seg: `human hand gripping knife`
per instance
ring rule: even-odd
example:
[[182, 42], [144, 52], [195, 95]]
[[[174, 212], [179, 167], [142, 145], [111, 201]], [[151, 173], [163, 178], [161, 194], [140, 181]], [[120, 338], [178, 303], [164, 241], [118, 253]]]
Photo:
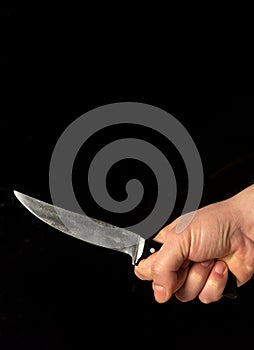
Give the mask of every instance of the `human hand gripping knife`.
[[[152, 237], [145, 239], [141, 236], [133, 232], [90, 217], [86, 215], [73, 212], [50, 204], [16, 191], [14, 193], [18, 200], [33, 214], [40, 219], [54, 228], [76, 238], [92, 244], [129, 254], [131, 256], [133, 265], [138, 265], [139, 261], [147, 257], [160, 249], [161, 243], [156, 242]], [[223, 295], [226, 297], [234, 299], [238, 297], [238, 291], [235, 276], [229, 271], [227, 283]]]

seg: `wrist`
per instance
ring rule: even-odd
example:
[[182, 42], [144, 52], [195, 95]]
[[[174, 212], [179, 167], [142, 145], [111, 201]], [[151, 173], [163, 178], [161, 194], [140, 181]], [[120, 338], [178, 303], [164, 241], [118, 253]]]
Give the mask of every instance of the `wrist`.
[[232, 197], [228, 199], [231, 208], [231, 212], [237, 225], [241, 230], [243, 232], [254, 239], [254, 185], [250, 185], [250, 186], [244, 189]]

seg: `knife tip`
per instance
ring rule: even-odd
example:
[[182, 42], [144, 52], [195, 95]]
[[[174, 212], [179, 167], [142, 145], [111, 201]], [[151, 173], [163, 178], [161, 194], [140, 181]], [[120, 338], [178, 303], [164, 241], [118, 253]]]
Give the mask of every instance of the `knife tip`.
[[23, 196], [21, 192], [14, 190], [13, 192], [17, 199], [20, 200], [21, 200], [22, 196]]
[[17, 197], [19, 194], [19, 192], [15, 190], [13, 190], [14, 195]]

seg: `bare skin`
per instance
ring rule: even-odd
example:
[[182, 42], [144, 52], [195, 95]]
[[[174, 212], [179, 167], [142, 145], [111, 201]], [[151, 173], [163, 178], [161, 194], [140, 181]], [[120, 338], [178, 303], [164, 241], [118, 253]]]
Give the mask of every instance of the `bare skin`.
[[183, 217], [178, 218], [161, 230], [155, 239], [163, 244], [160, 250], [149, 257], [141, 261], [134, 271], [137, 277], [143, 280], [151, 280], [155, 299], [159, 303], [167, 302], [173, 295], [181, 301], [186, 302], [198, 297], [202, 303], [210, 303], [220, 300], [228, 278], [228, 268], [236, 277], [238, 287], [244, 284], [254, 275], [254, 185], [252, 185], [228, 199], [206, 206], [197, 210], [190, 224], [181, 232], [177, 232], [177, 225]]

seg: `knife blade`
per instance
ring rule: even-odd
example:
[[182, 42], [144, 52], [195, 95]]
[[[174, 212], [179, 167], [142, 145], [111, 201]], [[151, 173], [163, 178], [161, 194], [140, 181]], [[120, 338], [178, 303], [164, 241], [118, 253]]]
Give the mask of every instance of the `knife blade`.
[[[79, 214], [45, 202], [22, 193], [18, 191], [14, 190], [15, 197], [22, 203], [22, 205], [26, 208], [34, 215], [41, 220], [56, 229], [66, 234], [91, 244], [125, 253], [131, 256], [133, 265], [137, 265], [141, 260], [146, 258], [160, 249], [162, 244], [156, 241], [151, 237], [146, 239], [134, 232], [91, 217], [84, 214]], [[234, 299], [238, 297], [238, 288], [237, 288], [235, 276], [229, 271], [228, 280], [223, 295]]]
[[161, 247], [161, 244], [152, 239], [145, 239], [141, 236], [124, 228], [118, 227], [83, 214], [76, 213], [42, 201], [17, 191], [14, 191], [16, 198], [33, 214], [38, 218], [54, 228], [64, 233], [89, 243], [99, 246], [115, 250], [129, 254], [132, 259], [132, 264], [135, 265], [142, 259], [147, 257], [156, 251]]

